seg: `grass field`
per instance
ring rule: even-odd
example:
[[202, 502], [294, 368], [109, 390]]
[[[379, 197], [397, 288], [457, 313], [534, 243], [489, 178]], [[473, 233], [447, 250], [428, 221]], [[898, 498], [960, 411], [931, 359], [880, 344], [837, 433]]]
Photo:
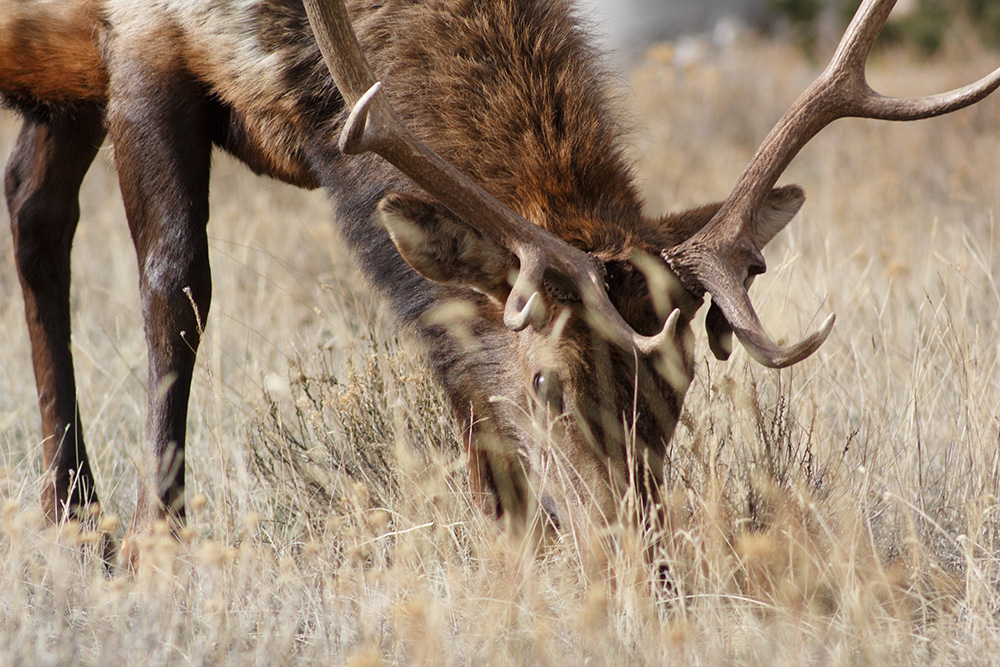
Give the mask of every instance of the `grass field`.
[[[672, 595], [655, 588], [647, 570], [642, 536], [623, 531], [604, 563], [578, 557], [579, 536], [562, 533], [531, 549], [479, 514], [467, 490], [464, 464], [451, 418], [406, 332], [399, 332], [345, 255], [323, 197], [263, 181], [220, 154], [213, 174], [211, 239], [215, 294], [194, 384], [187, 453], [190, 524], [180, 543], [159, 532], [148, 541], [139, 573], [106, 575], [89, 528], [46, 526], [37, 509], [41, 429], [9, 233], [0, 237], [0, 664], [466, 664], [1000, 664], [1000, 247], [994, 213], [1000, 210], [1000, 98], [939, 120], [901, 124], [841, 121], [811, 143], [782, 180], [801, 183], [810, 195], [801, 215], [767, 251], [769, 271], [752, 290], [761, 315], [773, 333], [793, 340], [834, 311], [839, 319], [830, 340], [811, 359], [780, 373], [754, 365], [739, 348], [727, 364], [712, 359], [698, 324], [697, 372], [667, 464], [670, 534], [660, 545], [675, 584]], [[766, 130], [819, 69], [790, 47], [754, 42], [690, 65], [668, 46], [655, 48], [631, 73], [625, 102], [635, 120], [634, 148], [652, 212], [724, 197]], [[83, 218], [74, 249], [74, 342], [81, 409], [105, 512], [101, 527], [120, 537], [132, 509], [145, 406], [145, 356], [135, 263], [108, 150], [95, 164], [82, 193]], [[870, 69], [874, 86], [891, 94], [921, 94], [965, 84], [998, 65], [998, 55], [963, 45], [927, 61], [894, 52], [878, 54]], [[0, 153], [7, 154], [18, 126], [9, 113], [0, 118]]]

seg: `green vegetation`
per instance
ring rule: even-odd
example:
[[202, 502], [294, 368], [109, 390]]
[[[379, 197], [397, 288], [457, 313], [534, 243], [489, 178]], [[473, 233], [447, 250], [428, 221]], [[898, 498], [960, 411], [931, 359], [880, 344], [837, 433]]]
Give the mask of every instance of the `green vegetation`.
[[[942, 46], [946, 34], [953, 30], [971, 33], [990, 46], [1000, 46], [1000, 0], [915, 0], [904, 7], [898, 8], [886, 29], [882, 41], [899, 42], [911, 45], [926, 54], [934, 53]], [[860, 3], [856, 0], [769, 0], [769, 7], [778, 16], [787, 21], [801, 41], [811, 48], [819, 37], [830, 38], [834, 35], [818, 35], [824, 27], [839, 35]], [[838, 19], [822, 27], [824, 14]]]

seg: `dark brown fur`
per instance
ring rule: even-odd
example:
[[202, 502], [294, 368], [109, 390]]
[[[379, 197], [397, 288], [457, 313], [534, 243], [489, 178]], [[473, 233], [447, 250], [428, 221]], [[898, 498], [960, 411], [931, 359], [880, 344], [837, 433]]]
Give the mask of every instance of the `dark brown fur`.
[[49, 114], [46, 123], [30, 118], [26, 119], [5, 170], [4, 188], [11, 221], [15, 255], [32, 343], [33, 365], [37, 383], [44, 438], [42, 446], [46, 478], [42, 493], [42, 506], [50, 517], [57, 518], [67, 504], [77, 506], [96, 501], [93, 477], [83, 444], [81, 423], [76, 404], [74, 372], [70, 343], [69, 297], [70, 289], [70, 251], [79, 215], [77, 193], [84, 176], [105, 134], [100, 109], [89, 107]]

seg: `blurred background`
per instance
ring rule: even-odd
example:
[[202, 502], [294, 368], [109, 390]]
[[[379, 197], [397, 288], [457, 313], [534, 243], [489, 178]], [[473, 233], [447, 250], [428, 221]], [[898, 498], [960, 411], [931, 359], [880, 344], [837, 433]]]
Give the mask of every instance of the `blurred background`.
[[771, 0], [705, 0], [700, 3], [680, 0], [581, 0], [580, 5], [593, 20], [607, 47], [633, 58], [646, 46], [653, 42], [686, 34], [710, 33], [721, 23], [735, 22], [740, 25], [761, 26], [766, 24], [771, 13]]
[[[634, 61], [652, 42], [696, 35], [723, 47], [728, 46], [742, 31], [749, 30], [794, 39], [808, 49], [834, 42], [859, 4], [858, 0], [676, 0], [578, 0], [584, 12], [594, 23], [606, 46], [623, 62]], [[992, 46], [1000, 45], [1000, 0], [898, 0], [884, 39], [910, 42], [920, 50], [931, 53], [940, 47], [945, 33], [957, 23], [964, 28], [972, 28], [981, 40]]]

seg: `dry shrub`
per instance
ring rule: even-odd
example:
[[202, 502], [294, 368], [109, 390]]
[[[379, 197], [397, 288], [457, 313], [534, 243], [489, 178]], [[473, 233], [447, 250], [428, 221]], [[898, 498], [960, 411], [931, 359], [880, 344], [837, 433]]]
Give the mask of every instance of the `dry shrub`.
[[460, 455], [457, 428], [438, 385], [432, 381], [412, 341], [395, 338], [378, 340], [372, 331], [352, 349], [342, 368], [337, 368], [335, 355], [327, 349], [305, 364], [299, 360], [290, 366], [285, 402], [265, 389], [266, 410], [253, 420], [248, 431], [250, 463], [275, 507], [275, 521], [293, 524], [297, 518], [321, 522], [332, 513], [342, 513], [353, 503], [388, 508], [399, 503], [399, 473], [423, 476], [431, 466], [445, 466]]

